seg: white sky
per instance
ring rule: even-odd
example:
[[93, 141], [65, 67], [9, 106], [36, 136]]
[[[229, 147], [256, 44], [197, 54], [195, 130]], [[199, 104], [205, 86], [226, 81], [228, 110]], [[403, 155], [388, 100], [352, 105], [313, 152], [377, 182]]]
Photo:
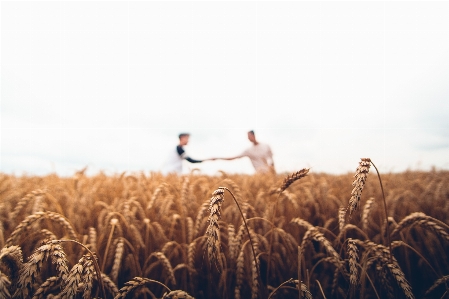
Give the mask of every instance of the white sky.
[[[256, 1], [138, 2], [1, 1], [1, 90], [0, 171], [5, 173], [42, 175], [54, 172], [67, 176], [88, 165], [88, 172], [157, 171], [177, 142], [178, 132], [191, 132], [190, 142], [186, 149], [193, 159], [237, 155], [250, 145], [245, 133], [254, 128], [259, 141], [271, 144], [278, 172], [291, 172], [310, 166], [314, 172], [343, 173], [355, 170], [361, 157], [369, 157], [382, 172], [412, 169], [449, 169], [449, 2], [316, 1], [262, 2]], [[214, 174], [220, 169], [229, 172], [254, 173], [248, 159], [187, 164], [184, 171], [199, 167], [203, 173]]]

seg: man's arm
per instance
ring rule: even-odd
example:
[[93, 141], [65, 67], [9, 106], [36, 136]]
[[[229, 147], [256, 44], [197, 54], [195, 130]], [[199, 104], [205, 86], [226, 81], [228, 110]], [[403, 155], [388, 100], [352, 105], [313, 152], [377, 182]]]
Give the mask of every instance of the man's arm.
[[245, 156], [240, 155], [238, 156], [231, 157], [225, 158], [213, 158], [216, 160], [232, 160], [244, 157]]
[[189, 157], [185, 157], [185, 161], [186, 160], [191, 163], [200, 163], [206, 160], [196, 160]]
[[238, 159], [243, 157], [248, 156], [247, 150], [244, 151], [244, 152], [239, 155], [231, 157], [223, 158], [215, 158], [215, 160], [233, 160]]
[[178, 155], [182, 158], [186, 160], [191, 163], [200, 163], [204, 161], [210, 160], [212, 159], [206, 159], [200, 160], [192, 159], [192, 158], [185, 155], [185, 152], [182, 146], [178, 145], [177, 148]]

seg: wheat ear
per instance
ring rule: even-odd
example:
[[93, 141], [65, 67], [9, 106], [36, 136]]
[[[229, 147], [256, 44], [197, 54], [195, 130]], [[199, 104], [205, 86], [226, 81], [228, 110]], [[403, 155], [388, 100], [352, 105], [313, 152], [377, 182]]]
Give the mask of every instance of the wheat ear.
[[[415, 298], [411, 290], [411, 287], [407, 280], [406, 281], [405, 275], [402, 271], [396, 259], [391, 255], [391, 251], [386, 247], [380, 244], [375, 243], [370, 241], [362, 241], [355, 239], [354, 242], [358, 245], [367, 248], [373, 252], [376, 258], [382, 262], [384, 267], [385, 266], [388, 268], [390, 272], [396, 280], [398, 284], [408, 298]], [[371, 263], [375, 261], [372, 259]]]
[[168, 293], [165, 293], [162, 298], [163, 299], [194, 299], [194, 297], [190, 296], [187, 292], [180, 290], [175, 290]]
[[363, 209], [362, 216], [362, 226], [363, 230], [367, 230], [368, 226], [368, 222], [369, 214], [371, 210], [372, 205], [374, 201], [374, 200], [373, 196], [366, 201], [366, 202]]
[[0, 252], [0, 261], [1, 261], [7, 265], [10, 270], [10, 279], [11, 277], [13, 283], [17, 283], [16, 282], [20, 275], [23, 265], [23, 256], [21, 248], [18, 246], [11, 246], [9, 247], [3, 247]]
[[350, 278], [350, 283], [354, 286], [358, 284], [358, 267], [357, 269], [358, 253], [357, 255], [358, 250], [355, 241], [349, 237], [348, 242], [348, 252], [349, 258]]
[[118, 289], [116, 285], [106, 274], [102, 273], [101, 274], [102, 280], [104, 284], [106, 290], [114, 297], [119, 293]]
[[338, 216], [339, 230], [341, 232], [342, 232], [345, 226], [345, 219], [346, 209], [344, 208], [339, 208]]
[[56, 241], [51, 241], [48, 243], [52, 243], [69, 242], [74, 243], [82, 247], [83, 248], [90, 254], [92, 263], [95, 270], [96, 278], [99, 284], [101, 291], [101, 295], [106, 296], [105, 290], [101, 274], [102, 273], [99, 267], [98, 262], [96, 258], [96, 255], [87, 247], [83, 244], [75, 240], [54, 240]]
[[352, 215], [357, 208], [359, 204], [364, 186], [366, 182], [367, 176], [369, 172], [371, 161], [369, 158], [361, 158], [359, 165], [356, 170], [355, 179], [352, 184], [354, 187], [351, 193], [351, 197], [349, 201], [348, 211], [349, 213], [349, 219]]
[[213, 195], [211, 199], [209, 208], [210, 214], [208, 219], [209, 225], [206, 232], [207, 238], [207, 250], [209, 262], [210, 264], [214, 263], [219, 271], [221, 271], [222, 267], [220, 255], [220, 234], [218, 221], [221, 217], [221, 206], [224, 200], [224, 191], [221, 187], [213, 192]]
[[[449, 275], [446, 275], [436, 280], [432, 286], [427, 290], [425, 294], [426, 296], [439, 286], [443, 284], [445, 284], [449, 282]], [[440, 297], [443, 298], [444, 296]]]
[[288, 284], [293, 283], [297, 286], [295, 287], [301, 290], [300, 295], [300, 297], [303, 296], [307, 299], [312, 299], [312, 295], [305, 284], [301, 282], [300, 284], [299, 281], [300, 280], [295, 280], [292, 278], [290, 278], [290, 279], [282, 283], [276, 288], [271, 292], [268, 298], [269, 299], [280, 289], [284, 287], [284, 286]]
[[75, 298], [77, 291], [77, 290], [79, 286], [82, 281], [83, 272], [84, 270], [83, 266], [85, 262], [85, 257], [87, 256], [83, 256], [79, 261], [79, 262], [72, 267], [66, 280], [65, 286], [61, 294], [62, 295], [62, 299]]
[[21, 233], [37, 221], [41, 220], [42, 218], [46, 218], [56, 222], [60, 224], [65, 227], [69, 234], [69, 238], [74, 240], [78, 240], [76, 234], [72, 226], [66, 218], [60, 214], [53, 212], [37, 212], [37, 213], [27, 216], [16, 228], [11, 234], [7, 240], [5, 245], [9, 246], [17, 240]]
[[45, 298], [45, 293], [47, 292], [54, 287], [60, 282], [60, 278], [56, 276], [51, 276], [53, 277], [48, 278], [37, 290], [34, 294], [32, 298], [33, 299], [41, 299]]
[[9, 287], [11, 284], [11, 282], [5, 274], [0, 271], [0, 297], [3, 298], [10, 298], [11, 296], [9, 291]]
[[[239, 211], [245, 227], [248, 234], [254, 260], [256, 264], [257, 268], [257, 272], [260, 273], [259, 266], [257, 260], [257, 256], [255, 252], [255, 246], [253, 242], [249, 228], [246, 222], [246, 219], [238, 202], [234, 195], [228, 188], [224, 187], [219, 187], [213, 194], [217, 193], [217, 197], [218, 198], [214, 199], [214, 195], [211, 199], [210, 215], [215, 214], [215, 209], [219, 212], [218, 216], [221, 216], [220, 211], [221, 205], [224, 199], [224, 190], [227, 190], [231, 195], [234, 201], [237, 206]], [[217, 218], [213, 217], [208, 229], [211, 228], [211, 224], [214, 223], [214, 230], [218, 231], [217, 235], [218, 237], [219, 230], [218, 221], [219, 217]], [[214, 250], [209, 242], [207, 242], [208, 246], [208, 254], [211, 247], [213, 251]], [[221, 196], [221, 201], [218, 205], [213, 205], [214, 202], [219, 201]], [[218, 259], [221, 265], [221, 258]], [[213, 244], [211, 245], [217, 246], [217, 244]], [[218, 246], [220, 245], [218, 240]], [[218, 249], [219, 251], [219, 246]]]
[[96, 247], [97, 241], [97, 233], [95, 228], [93, 227], [89, 227], [89, 231], [88, 236], [89, 244], [91, 251], [96, 252], [97, 250], [97, 245]]
[[287, 176], [284, 180], [280, 188], [279, 189], [279, 193], [280, 193], [287, 189], [291, 184], [307, 175], [310, 169], [306, 168], [304, 168]]
[[154, 283], [158, 284], [162, 286], [168, 290], [170, 293], [171, 291], [165, 284], [161, 283], [161, 282], [146, 278], [138, 277], [134, 277], [133, 279], [125, 283], [125, 286], [120, 289], [114, 299], [121, 299], [121, 298], [125, 299], [126, 296], [134, 290], [147, 284]]
[[442, 222], [421, 212], [416, 212], [409, 215], [400, 221], [397, 227], [392, 231], [392, 238], [396, 235], [402, 230], [407, 227], [417, 225], [424, 226], [431, 230], [448, 241], [449, 243], [449, 234], [444, 229], [448, 227], [443, 222], [444, 227], [440, 225]]
[[149, 258], [153, 256], [155, 256], [159, 261], [161, 263], [167, 274], [167, 277], [172, 285], [176, 286], [176, 280], [175, 278], [173, 269], [170, 262], [165, 255], [161, 252], [155, 252], [151, 254]]
[[66, 256], [61, 245], [60, 246], [60, 241], [56, 240], [57, 241], [50, 241], [36, 249], [34, 253], [29, 257], [29, 261], [25, 263], [20, 272], [20, 276], [18, 282], [18, 287], [15, 296], [19, 294], [27, 298], [28, 292], [35, 280], [41, 268], [44, 261], [51, 257], [52, 263], [56, 264], [56, 268], [59, 274], [59, 276], [63, 281], [67, 278], [68, 272], [67, 261]]
[[122, 261], [123, 254], [125, 245], [123, 239], [121, 238], [120, 237], [118, 243], [117, 241], [117, 245], [115, 248], [114, 262], [112, 266], [111, 274], [111, 279], [116, 283], [117, 283], [118, 275]]
[[210, 200], [206, 200], [201, 206], [197, 214], [197, 216], [195, 222], [193, 237], [198, 237], [199, 232], [202, 222], [202, 220], [210, 205]]

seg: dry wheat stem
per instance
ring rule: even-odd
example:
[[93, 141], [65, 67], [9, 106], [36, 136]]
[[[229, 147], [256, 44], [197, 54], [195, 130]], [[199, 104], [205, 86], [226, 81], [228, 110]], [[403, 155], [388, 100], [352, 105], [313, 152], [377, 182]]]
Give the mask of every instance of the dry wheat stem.
[[305, 284], [301, 282], [300, 284], [299, 281], [300, 280], [295, 280], [292, 278], [290, 278], [290, 279], [282, 283], [271, 292], [268, 298], [269, 299], [280, 289], [284, 287], [286, 285], [290, 283], [294, 283], [295, 284], [297, 289], [301, 291], [298, 293], [304, 294], [305, 298], [308, 299], [312, 299], [312, 295]]
[[113, 237], [114, 230], [118, 223], [118, 219], [114, 218], [112, 218], [110, 222], [111, 226], [111, 230], [108, 239], [104, 254], [103, 255], [103, 261], [102, 263], [101, 270], [104, 271], [105, 266], [110, 244], [112, 240], [112, 235]]
[[384, 206], [385, 218], [385, 225], [386, 241], [389, 247], [390, 253], [390, 264], [392, 261], [392, 253], [390, 237], [388, 225], [388, 213], [387, 209], [386, 200], [385, 196], [382, 182], [379, 171], [378, 170], [374, 163], [371, 160], [371, 163], [375, 169], [377, 174], [381, 189], [382, 193], [383, 202]]
[[400, 246], [404, 246], [408, 248], [417, 254], [429, 267], [434, 273], [437, 278], [439, 275], [436, 270], [435, 270], [427, 259], [419, 252], [414, 248], [408, 244], [402, 241], [393, 241], [392, 244], [392, 248], [398, 247]]
[[[294, 182], [304, 177], [308, 174], [309, 170], [308, 168], [304, 168], [292, 174], [287, 176], [284, 180], [283, 183], [279, 189], [279, 193], [277, 198], [274, 204], [274, 208], [273, 213], [272, 222], [273, 224], [276, 218], [277, 206], [280, 196], [280, 194], [285, 190]], [[271, 262], [272, 249], [273, 239], [273, 235], [272, 233], [270, 240], [269, 250], [268, 257], [268, 263], [266, 277], [266, 281], [268, 285], [269, 282], [269, 275]]]

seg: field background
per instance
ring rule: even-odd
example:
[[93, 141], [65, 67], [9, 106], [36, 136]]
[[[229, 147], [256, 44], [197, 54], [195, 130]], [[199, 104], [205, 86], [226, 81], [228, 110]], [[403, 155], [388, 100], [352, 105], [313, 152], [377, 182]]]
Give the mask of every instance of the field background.
[[[381, 233], [385, 231], [382, 192], [376, 173], [373, 167], [367, 178], [358, 207], [349, 220], [346, 210], [353, 188], [354, 174], [334, 175], [313, 172], [295, 181], [280, 194], [279, 189], [287, 177], [283, 175], [233, 175], [222, 172], [215, 176], [200, 175], [195, 172], [182, 176], [163, 176], [157, 173], [145, 173], [87, 176], [82, 170], [71, 177], [47, 176], [13, 176], [4, 174], [0, 176], [0, 217], [1, 223], [0, 294], [39, 298], [114, 298], [161, 298], [184, 298], [185, 292], [196, 298], [298, 298], [297, 281], [299, 277], [307, 291], [301, 292], [301, 297], [325, 298], [438, 298], [447, 296], [447, 282], [449, 278], [449, 171], [387, 173], [381, 175], [389, 217], [389, 238]], [[218, 211], [218, 260], [209, 255], [211, 235], [207, 233], [213, 212], [212, 193], [220, 187], [225, 187], [223, 202]], [[244, 214], [251, 237], [250, 241], [233, 195]], [[389, 258], [388, 239], [392, 248], [393, 258]], [[97, 259], [97, 266], [89, 253], [94, 252]], [[255, 263], [252, 248], [257, 257]]]

